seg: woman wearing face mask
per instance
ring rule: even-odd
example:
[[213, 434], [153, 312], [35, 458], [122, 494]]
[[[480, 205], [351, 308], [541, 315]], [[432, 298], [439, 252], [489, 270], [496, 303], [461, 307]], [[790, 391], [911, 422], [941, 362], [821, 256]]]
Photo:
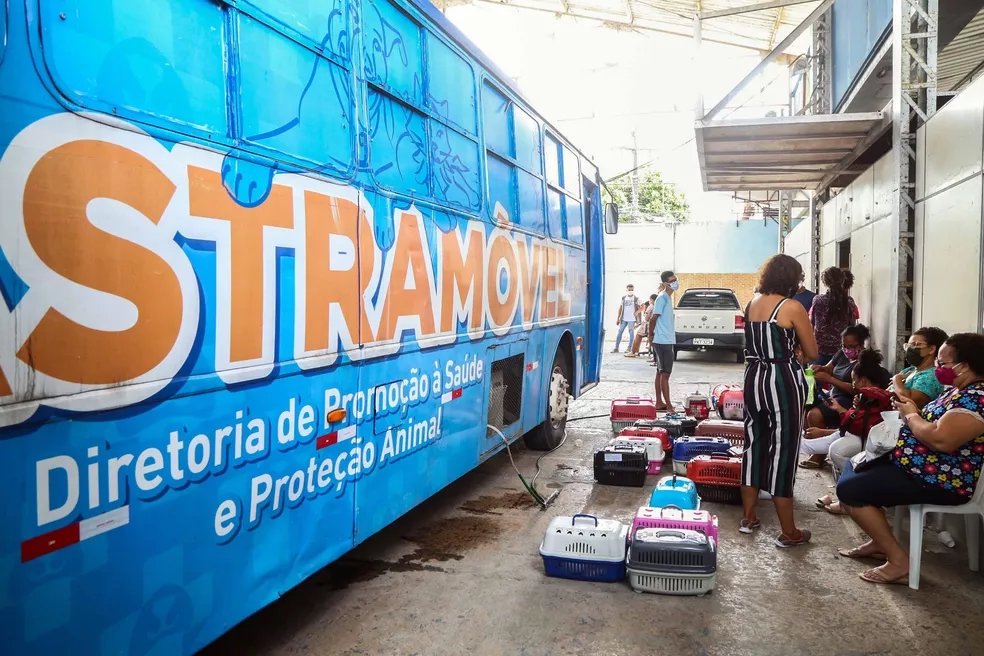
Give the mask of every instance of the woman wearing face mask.
[[[860, 354], [851, 373], [852, 388], [855, 393], [849, 406], [836, 408], [838, 417], [836, 426], [830, 427], [811, 426], [806, 429], [802, 443], [802, 452], [810, 454], [811, 458], [800, 464], [805, 468], [815, 468], [821, 466], [829, 455], [836, 471], [843, 471], [843, 461], [859, 453], [867, 436], [867, 429], [881, 421], [880, 415], [875, 422], [868, 421], [866, 426], [859, 428], [860, 422], [850, 420], [859, 413], [850, 411], [858, 409], [860, 390], [877, 390], [868, 394], [869, 400], [884, 401], [883, 406], [877, 406], [881, 410], [890, 410], [889, 393], [885, 390], [891, 378], [891, 374], [880, 365], [884, 358], [878, 350], [865, 349]], [[828, 507], [834, 500], [828, 495], [817, 500]], [[870, 404], [872, 408], [878, 404]]]
[[[813, 370], [816, 383], [829, 389], [829, 395], [819, 395], [814, 404], [808, 408], [806, 420], [807, 428], [834, 429], [840, 426], [840, 416], [852, 405], [855, 389], [852, 379], [852, 373], [870, 335], [868, 328], [861, 323], [844, 329], [841, 339], [841, 350], [833, 356], [827, 365], [814, 365]], [[817, 469], [823, 466], [827, 453], [818, 453], [799, 463], [802, 468]], [[878, 379], [889, 379], [890, 375], [877, 364], [877, 368], [885, 374]]]
[[854, 278], [838, 267], [830, 267], [822, 273], [821, 280], [827, 288], [826, 292], [815, 297], [809, 313], [818, 345], [819, 353], [817, 364], [827, 365], [841, 347], [841, 337], [845, 328], [855, 323], [858, 312], [855, 304], [848, 294], [848, 287]]
[[934, 327], [924, 327], [915, 331], [908, 341], [905, 353], [905, 361], [908, 367], [895, 376], [890, 391], [901, 397], [908, 397], [921, 409], [928, 403], [938, 397], [945, 390], [935, 377], [935, 361], [939, 351], [948, 336], [942, 329]]
[[953, 387], [920, 410], [909, 398], [900, 398], [894, 405], [904, 420], [896, 448], [860, 472], [855, 472], [849, 461], [837, 486], [837, 493], [842, 505], [858, 525], [872, 539], [852, 549], [842, 549], [839, 553], [846, 558], [870, 558], [886, 561], [881, 566], [861, 572], [861, 578], [872, 583], [908, 583], [908, 555], [895, 539], [881, 507], [918, 504], [960, 505], [971, 499], [978, 484], [984, 459], [984, 334], [962, 333], [950, 337], [941, 348], [937, 359], [935, 372], [940, 384]]

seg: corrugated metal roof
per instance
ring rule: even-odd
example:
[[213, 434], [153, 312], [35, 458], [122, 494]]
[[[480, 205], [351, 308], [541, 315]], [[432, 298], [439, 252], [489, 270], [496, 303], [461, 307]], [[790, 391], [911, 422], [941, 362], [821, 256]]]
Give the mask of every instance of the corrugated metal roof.
[[[763, 0], [434, 0], [434, 4], [439, 7], [469, 4], [491, 4], [598, 20], [611, 27], [676, 34], [687, 37], [693, 36], [693, 17], [697, 14], [761, 4]], [[711, 19], [702, 21], [702, 36], [704, 41], [724, 44], [768, 52], [812, 12], [820, 1], [816, 0], [775, 8]]]
[[697, 121], [696, 128], [698, 157], [705, 191], [730, 191], [796, 189], [815, 189], [825, 180], [842, 173], [852, 156], [885, 129], [889, 119], [880, 112], [857, 114], [843, 114], [714, 121]]
[[984, 9], [982, 9], [959, 33], [938, 55], [937, 70], [938, 78], [938, 91], [959, 91], [984, 71]]

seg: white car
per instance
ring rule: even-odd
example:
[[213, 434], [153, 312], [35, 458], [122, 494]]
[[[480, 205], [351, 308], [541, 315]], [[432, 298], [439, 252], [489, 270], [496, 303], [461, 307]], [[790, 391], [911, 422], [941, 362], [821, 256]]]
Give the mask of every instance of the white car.
[[734, 352], [737, 362], [744, 362], [745, 352], [744, 316], [735, 292], [731, 289], [717, 288], [692, 288], [686, 290], [680, 298], [675, 308], [676, 354], [683, 350], [722, 350]]

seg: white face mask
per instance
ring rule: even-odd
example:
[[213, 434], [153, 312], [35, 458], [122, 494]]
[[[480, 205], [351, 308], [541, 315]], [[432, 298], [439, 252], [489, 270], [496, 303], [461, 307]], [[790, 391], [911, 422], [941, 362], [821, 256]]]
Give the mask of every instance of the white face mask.
[[679, 281], [673, 281], [673, 282], [669, 284], [669, 288], [674, 291], [678, 290], [679, 286]]

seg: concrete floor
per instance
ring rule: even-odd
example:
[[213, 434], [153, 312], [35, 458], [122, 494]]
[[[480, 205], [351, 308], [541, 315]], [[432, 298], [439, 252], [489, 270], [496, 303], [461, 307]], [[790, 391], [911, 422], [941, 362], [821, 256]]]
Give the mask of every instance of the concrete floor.
[[[537, 547], [552, 516], [585, 512], [628, 521], [651, 489], [594, 486], [591, 455], [610, 437], [609, 422], [603, 418], [570, 423], [566, 444], [545, 459], [537, 487], [561, 492], [547, 512], [538, 511], [526, 495], [503, 452], [237, 627], [204, 651], [208, 654], [522, 654], [619, 655], [642, 654], [924, 654], [970, 655], [984, 652], [984, 576], [968, 571], [965, 550], [944, 548], [927, 532], [921, 590], [867, 584], [856, 575], [870, 565], [838, 557], [836, 548], [858, 544], [862, 537], [851, 521], [816, 510], [812, 501], [830, 489], [830, 473], [800, 471], [796, 495], [800, 523], [814, 531], [813, 545], [781, 552], [771, 544], [778, 527], [771, 505], [762, 501], [763, 531], [750, 538], [734, 531], [741, 513], [735, 506], [704, 504], [719, 516], [721, 531], [716, 591], [702, 598], [635, 594], [627, 585], [577, 582], [544, 577]], [[611, 398], [648, 392], [653, 370], [643, 361], [607, 354], [603, 370], [604, 382], [572, 406], [571, 417], [606, 413]], [[730, 355], [682, 354], [674, 375], [674, 397], [684, 397], [697, 383], [738, 382], [743, 371]], [[514, 447], [518, 468], [531, 473], [538, 454]]]

